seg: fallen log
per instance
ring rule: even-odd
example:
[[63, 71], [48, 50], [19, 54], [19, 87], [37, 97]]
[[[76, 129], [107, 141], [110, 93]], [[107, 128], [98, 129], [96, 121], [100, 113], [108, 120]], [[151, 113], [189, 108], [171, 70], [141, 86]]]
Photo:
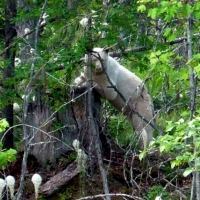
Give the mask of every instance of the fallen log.
[[79, 173], [78, 168], [77, 162], [75, 160], [74, 162], [69, 165], [68, 165], [66, 169], [59, 173], [54, 176], [44, 184], [41, 187], [39, 193], [43, 195], [44, 196], [49, 196], [53, 194], [59, 190], [64, 186]]

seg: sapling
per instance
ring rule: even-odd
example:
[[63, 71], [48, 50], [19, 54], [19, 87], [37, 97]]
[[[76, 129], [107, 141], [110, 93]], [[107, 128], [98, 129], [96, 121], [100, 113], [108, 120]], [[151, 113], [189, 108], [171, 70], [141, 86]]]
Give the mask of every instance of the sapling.
[[37, 199], [38, 198], [39, 188], [42, 182], [42, 177], [38, 174], [37, 173], [33, 175], [31, 180], [33, 183], [35, 191], [35, 199]]

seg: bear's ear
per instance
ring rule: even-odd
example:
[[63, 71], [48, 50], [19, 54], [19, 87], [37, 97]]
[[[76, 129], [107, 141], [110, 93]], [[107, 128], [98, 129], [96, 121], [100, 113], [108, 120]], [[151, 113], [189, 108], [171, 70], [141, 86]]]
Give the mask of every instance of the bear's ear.
[[109, 51], [109, 47], [104, 47], [103, 49], [107, 54]]

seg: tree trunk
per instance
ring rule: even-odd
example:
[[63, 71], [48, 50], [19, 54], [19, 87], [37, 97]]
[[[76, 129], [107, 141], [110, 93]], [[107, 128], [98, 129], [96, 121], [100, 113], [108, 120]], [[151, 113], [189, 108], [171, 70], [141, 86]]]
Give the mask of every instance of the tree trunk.
[[[89, 109], [90, 105], [88, 99], [89, 98], [88, 93], [89, 92], [87, 88], [86, 87], [84, 88], [78, 88], [73, 91], [72, 99], [74, 100], [73, 107], [74, 114], [78, 127], [78, 140], [79, 140], [81, 144], [81, 148], [85, 149], [89, 154], [94, 156], [95, 154], [95, 147], [93, 133], [90, 124], [90, 120]], [[98, 131], [100, 128], [100, 97], [98, 93], [94, 90], [93, 90], [91, 95], [94, 103], [92, 106], [92, 118], [98, 123], [96, 124]]]
[[[12, 96], [8, 96], [8, 101], [6, 106], [3, 111], [3, 117], [5, 117], [11, 127], [13, 126], [13, 98], [14, 85], [11, 80], [9, 84], [8, 81], [9, 79], [14, 77], [14, 67], [15, 51], [14, 47], [10, 48], [9, 47], [13, 42], [15, 36], [16, 38], [16, 32], [14, 20], [13, 20], [16, 16], [16, 5], [15, 0], [7, 0], [6, 3], [5, 12], [6, 16], [5, 33], [5, 49], [6, 47], [5, 57], [4, 57], [6, 62], [10, 64], [4, 69], [3, 74], [3, 82], [4, 82], [3, 86], [5, 93]], [[4, 148], [8, 149], [13, 147], [13, 131], [14, 130], [10, 129], [4, 137], [3, 142], [3, 148]]]
[[[189, 70], [190, 74], [189, 73], [190, 81], [190, 120], [192, 120], [195, 114], [196, 110], [196, 96], [197, 80], [197, 76], [192, 66], [189, 66]], [[192, 200], [196, 195], [196, 199], [199, 200], [200, 200], [199, 176], [199, 172], [198, 171], [194, 171], [196, 172], [193, 172], [193, 178], [191, 190], [191, 194], [190, 199]], [[193, 55], [192, 54], [192, 37], [191, 39], [192, 33], [192, 16], [190, 15], [188, 16], [187, 25], [187, 38], [188, 50], [187, 48], [188, 56], [188, 61], [192, 59]], [[195, 168], [196, 168], [198, 164], [198, 158], [195, 158], [195, 159], [194, 163], [189, 163]], [[196, 141], [196, 137], [194, 134], [193, 138], [193, 142], [194, 146], [195, 146]], [[194, 155], [196, 155], [197, 150], [196, 147], [194, 147]], [[190, 3], [192, 3], [191, 1]]]
[[[24, 38], [26, 42], [22, 43], [19, 44], [20, 48], [19, 55], [18, 55], [20, 59], [23, 64], [27, 63], [31, 63], [33, 60], [33, 55], [30, 51], [31, 47], [34, 48], [34, 33], [36, 32], [33, 32]], [[27, 30], [34, 30], [35, 26], [36, 28], [37, 19], [30, 19], [26, 20], [23, 20], [21, 23], [17, 24], [17, 34], [18, 38], [23, 38]], [[27, 0], [17, 0], [17, 9], [22, 10], [24, 10], [24, 12], [31, 12], [32, 8], [33, 10], [34, 5], [31, 1], [27, 2]]]
[[73, 118], [71, 110], [66, 106], [62, 108], [62, 112], [60, 111], [56, 112], [52, 112], [50, 107], [46, 104], [39, 106], [30, 102], [28, 112], [27, 123], [31, 126], [28, 128], [29, 138], [29, 145], [31, 146], [30, 150], [30, 154], [34, 155], [38, 159], [39, 163], [43, 166], [49, 161], [53, 166], [57, 158], [58, 158], [63, 154], [72, 149], [72, 144], [73, 140], [77, 138], [77, 129], [76, 124]]

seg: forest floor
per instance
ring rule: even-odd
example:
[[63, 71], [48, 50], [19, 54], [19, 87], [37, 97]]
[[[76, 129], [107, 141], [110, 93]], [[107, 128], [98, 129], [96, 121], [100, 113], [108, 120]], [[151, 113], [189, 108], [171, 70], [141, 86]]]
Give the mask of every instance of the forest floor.
[[[125, 154], [122, 153], [113, 155], [111, 159], [110, 155], [104, 155], [103, 159], [108, 176], [108, 182], [110, 193], [117, 194], [110, 199], [114, 200], [140, 199], [138, 198], [131, 198], [127, 196], [130, 195], [144, 199], [154, 200], [156, 196], [161, 195], [163, 200], [173, 200], [188, 199], [187, 197], [190, 193], [191, 181], [191, 177], [184, 178], [182, 175], [183, 170], [179, 169], [171, 169], [170, 164], [170, 157], [153, 154], [147, 157], [144, 161], [140, 161], [137, 154], [134, 153], [130, 154]], [[89, 167], [86, 173], [74, 177], [65, 185], [62, 188], [52, 195], [47, 197], [40, 195], [40, 200], [73, 200], [88, 196], [103, 194], [103, 185], [100, 172], [96, 161], [96, 166]], [[30, 200], [34, 199], [34, 189], [31, 178], [34, 173], [37, 173], [41, 175], [43, 180], [43, 184], [55, 175], [64, 170], [72, 161], [69, 162], [71, 155], [70, 153], [60, 159], [54, 165], [48, 164], [44, 167], [41, 166], [33, 156], [29, 156], [28, 162], [28, 166], [24, 191], [23, 199]], [[6, 171], [6, 175], [13, 175], [16, 179], [16, 193], [19, 186], [20, 175], [21, 171], [22, 154], [19, 154], [16, 162], [9, 166], [9, 167]], [[103, 197], [94, 198], [91, 197], [87, 199], [103, 200]]]

